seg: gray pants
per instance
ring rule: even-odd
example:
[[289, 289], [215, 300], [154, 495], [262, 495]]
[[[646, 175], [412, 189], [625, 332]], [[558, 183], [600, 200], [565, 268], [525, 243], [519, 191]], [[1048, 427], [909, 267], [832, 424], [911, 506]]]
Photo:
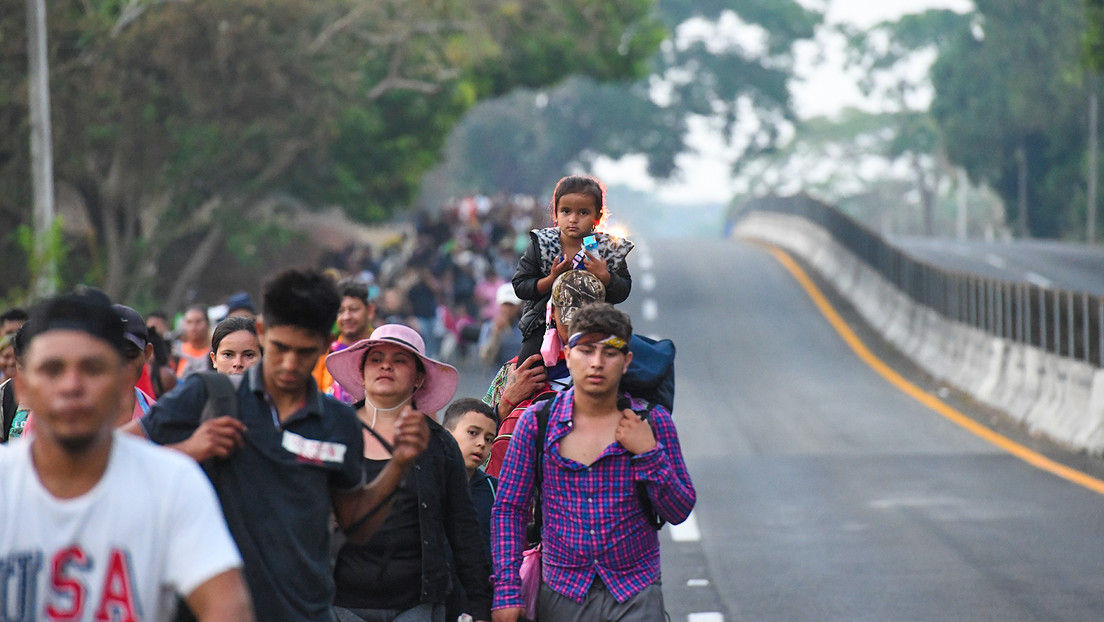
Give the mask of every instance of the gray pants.
[[585, 598], [584, 603], [578, 603], [569, 598], [558, 593], [542, 583], [539, 596], [538, 617], [541, 622], [660, 622], [666, 619], [661, 582], [658, 580], [624, 602], [620, 604], [600, 579], [596, 577]]
[[351, 609], [335, 606], [334, 609], [340, 622], [444, 622], [444, 604], [430, 604], [426, 603], [407, 610], [367, 609]]

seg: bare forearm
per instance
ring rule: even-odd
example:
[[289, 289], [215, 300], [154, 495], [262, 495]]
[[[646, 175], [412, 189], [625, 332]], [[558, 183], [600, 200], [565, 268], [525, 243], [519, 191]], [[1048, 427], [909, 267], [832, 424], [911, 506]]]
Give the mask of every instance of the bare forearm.
[[220, 574], [204, 583], [189, 595], [186, 600], [199, 622], [252, 622], [254, 618], [250, 597], [239, 569], [233, 569]]
[[507, 386], [500, 397], [497, 407], [500, 419], [500, 421], [509, 415], [519, 404], [530, 396], [535, 389], [515, 383]]
[[207, 615], [197, 616], [198, 622], [252, 622], [254, 619], [252, 610], [250, 605], [248, 599], [240, 599], [235, 602], [228, 601], [218, 604], [216, 609], [205, 614]]
[[337, 509], [338, 522], [350, 542], [361, 544], [366, 543], [383, 523], [390, 511], [394, 495], [409, 468], [409, 464], [401, 466], [392, 459], [373, 481], [356, 493], [344, 496]]
[[164, 446], [184, 454], [199, 462], [203, 459], [194, 451], [193, 446], [189, 441], [191, 439], [177, 443]]

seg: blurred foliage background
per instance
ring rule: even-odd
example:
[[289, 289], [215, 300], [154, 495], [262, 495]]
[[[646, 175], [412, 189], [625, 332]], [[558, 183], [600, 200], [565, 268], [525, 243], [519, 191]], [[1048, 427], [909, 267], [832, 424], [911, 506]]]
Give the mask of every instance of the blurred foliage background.
[[[0, 1], [0, 298], [19, 300], [42, 260], [58, 260], [63, 286], [88, 281], [137, 306], [179, 308], [206, 288], [234, 289], [279, 264], [305, 259], [311, 233], [298, 215], [339, 212], [349, 223], [387, 223], [463, 194], [505, 192], [546, 196], [560, 175], [624, 157], [642, 157], [651, 180], [677, 179], [697, 123], [731, 154], [733, 202], [762, 193], [810, 192], [831, 201], [880, 230], [904, 233], [1084, 238], [1092, 210], [1087, 189], [1099, 166], [1088, 137], [1104, 59], [1104, 0], [976, 0], [971, 13], [931, 10], [862, 30], [822, 22], [827, 0], [424, 0], [51, 0], [47, 4], [56, 187], [61, 222], [45, 259], [28, 252], [31, 205], [28, 139], [26, 0]], [[829, 117], [799, 118], [792, 98], [798, 48], [816, 44], [827, 30], [847, 40], [847, 62], [879, 109], [848, 109]], [[639, 211], [636, 226], [676, 220], [647, 192], [616, 189], [622, 213]], [[918, 59], [928, 59], [925, 72], [908, 72]]]

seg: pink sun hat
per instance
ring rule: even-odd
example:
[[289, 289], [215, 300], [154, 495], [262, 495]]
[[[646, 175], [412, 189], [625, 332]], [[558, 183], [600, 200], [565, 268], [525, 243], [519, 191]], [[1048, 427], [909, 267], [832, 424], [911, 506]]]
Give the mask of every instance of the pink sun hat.
[[325, 360], [326, 367], [332, 376], [355, 402], [365, 398], [363, 363], [367, 351], [376, 345], [385, 344], [396, 345], [411, 352], [420, 359], [425, 370], [425, 378], [421, 386], [413, 395], [413, 402], [418, 410], [428, 413], [436, 412], [448, 404], [455, 394], [458, 384], [458, 372], [454, 367], [426, 356], [423, 338], [413, 329], [402, 324], [386, 324], [375, 329], [367, 339], [360, 340], [346, 349], [329, 354]]

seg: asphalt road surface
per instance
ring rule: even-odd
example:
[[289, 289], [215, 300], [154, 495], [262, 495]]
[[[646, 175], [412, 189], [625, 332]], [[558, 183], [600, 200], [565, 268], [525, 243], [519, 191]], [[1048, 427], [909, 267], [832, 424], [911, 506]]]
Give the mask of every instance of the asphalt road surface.
[[[675, 419], [700, 500], [689, 523], [663, 530], [664, 590], [671, 620], [697, 622], [744, 621], [816, 622], [957, 621], [1089, 621], [1104, 617], [1104, 496], [1033, 467], [962, 429], [894, 387], [852, 352], [788, 271], [762, 247], [729, 240], [642, 241], [629, 258], [635, 285], [623, 308], [633, 315], [636, 332], [674, 339], [678, 347]], [[483, 394], [488, 372], [463, 368], [461, 394]]]
[[944, 268], [1018, 282], [1028, 282], [1045, 287], [1104, 295], [1104, 251], [1103, 247], [1037, 240], [1019, 240], [1008, 242], [959, 241], [939, 238], [903, 237], [890, 239], [891, 243], [901, 248], [918, 259]]

